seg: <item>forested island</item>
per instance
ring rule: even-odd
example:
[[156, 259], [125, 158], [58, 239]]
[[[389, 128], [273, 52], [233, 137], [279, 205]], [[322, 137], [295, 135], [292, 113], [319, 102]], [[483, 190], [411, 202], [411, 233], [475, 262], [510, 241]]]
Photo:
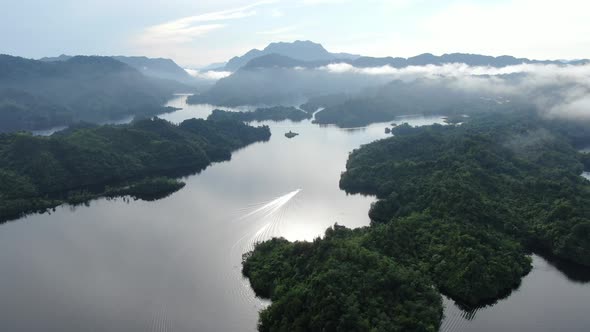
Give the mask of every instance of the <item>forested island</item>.
[[260, 313], [259, 331], [293, 330], [352, 331], [364, 330], [387, 331], [437, 331], [442, 318], [441, 292], [450, 297], [463, 307], [470, 308], [498, 299], [510, 293], [531, 269], [530, 251], [545, 253], [590, 268], [590, 183], [579, 175], [589, 168], [589, 155], [578, 152], [577, 145], [590, 142], [590, 136], [583, 125], [562, 120], [545, 120], [534, 112], [513, 113], [471, 116], [462, 126], [433, 126], [414, 128], [404, 125], [393, 128], [393, 137], [368, 144], [354, 151], [350, 156], [339, 185], [348, 192], [376, 195], [380, 200], [370, 209], [371, 226], [352, 230], [337, 225], [327, 230], [325, 236], [312, 242], [289, 242], [283, 239], [276, 239], [256, 245], [255, 250], [244, 255], [243, 270], [257, 294], [274, 302]]
[[276, 107], [262, 108], [257, 108], [256, 110], [247, 112], [238, 112], [226, 111], [217, 109], [212, 111], [211, 115], [207, 119], [216, 121], [221, 120], [234, 120], [247, 122], [256, 121], [274, 121], [291, 120], [297, 122], [312, 118], [312, 114], [294, 107], [280, 106], [274, 106]]
[[268, 140], [271, 135], [268, 127], [252, 127], [238, 121], [210, 121], [194, 119], [187, 120], [178, 125], [156, 118], [137, 121], [129, 125], [115, 126], [78, 125], [48, 137], [38, 137], [25, 132], [0, 135], [0, 222], [19, 217], [26, 213], [45, 210], [65, 202], [80, 203], [99, 196], [129, 195], [144, 199], [157, 199], [183, 187], [183, 182], [161, 176], [189, 174], [202, 170], [213, 162], [229, 160], [233, 151], [255, 142]]

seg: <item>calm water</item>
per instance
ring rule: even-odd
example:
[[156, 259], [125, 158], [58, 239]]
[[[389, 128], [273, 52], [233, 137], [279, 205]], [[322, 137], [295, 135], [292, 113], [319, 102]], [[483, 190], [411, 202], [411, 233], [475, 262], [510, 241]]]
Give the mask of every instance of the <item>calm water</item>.
[[[34, 215], [0, 226], [0, 331], [255, 331], [258, 311], [267, 304], [256, 298], [240, 272], [241, 254], [249, 250], [253, 242], [275, 236], [283, 236], [290, 240], [311, 240], [336, 222], [351, 227], [368, 225], [367, 211], [374, 198], [346, 194], [337, 187], [349, 152], [361, 145], [387, 136], [384, 132], [385, 124], [376, 124], [363, 129], [347, 130], [285, 121], [270, 124], [273, 135], [269, 142], [255, 144], [234, 153], [232, 161], [213, 165], [200, 174], [185, 178], [187, 186], [169, 197], [155, 202], [101, 199], [80, 207], [61, 206], [53, 214]], [[534, 270], [525, 279], [519, 290], [497, 304], [468, 314], [447, 301], [444, 331], [555, 330], [581, 331], [590, 329], [590, 318], [586, 308], [590, 301], [590, 286], [583, 281], [572, 281], [541, 258], [534, 255]], [[185, 96], [178, 96], [169, 105], [185, 109], [161, 116], [175, 123], [193, 117], [206, 117], [213, 107], [206, 105], [188, 106], [184, 104]], [[442, 122], [439, 117], [403, 119], [415, 126]], [[301, 134], [290, 141], [282, 135], [290, 129]]]

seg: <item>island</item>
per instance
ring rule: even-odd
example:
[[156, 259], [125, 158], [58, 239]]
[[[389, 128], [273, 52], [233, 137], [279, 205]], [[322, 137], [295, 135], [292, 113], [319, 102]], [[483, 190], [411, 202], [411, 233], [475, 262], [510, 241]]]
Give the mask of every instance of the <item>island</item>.
[[271, 299], [272, 304], [260, 312], [259, 331], [297, 330], [349, 331], [374, 329], [381, 331], [438, 331], [442, 317], [441, 293], [447, 295], [464, 308], [473, 308], [508, 295], [531, 269], [530, 251], [541, 253], [586, 267], [590, 267], [590, 183], [579, 175], [589, 170], [588, 155], [577, 151], [574, 144], [590, 138], [570, 122], [544, 119], [531, 111], [508, 114], [483, 114], [471, 117], [461, 126], [436, 125], [414, 128], [404, 125], [392, 129], [394, 136], [365, 145], [351, 153], [340, 181], [340, 187], [348, 192], [376, 195], [379, 199], [369, 212], [371, 226], [352, 230], [338, 225], [327, 230], [324, 237], [310, 242], [289, 242], [281, 238], [261, 243], [243, 257], [243, 271], [258, 296]]
[[0, 134], [0, 221], [10, 220], [31, 212], [41, 212], [64, 203], [79, 203], [101, 196], [129, 195], [142, 199], [157, 199], [181, 188], [184, 184], [173, 177], [199, 172], [214, 162], [229, 160], [233, 151], [255, 142], [268, 140], [271, 132], [267, 126], [253, 127], [238, 121], [209, 121], [198, 119], [187, 120], [178, 125], [156, 118], [137, 121], [128, 125], [110, 125], [100, 126], [87, 124], [72, 127], [48, 137], [38, 137], [26, 132]]
[[297, 122], [312, 118], [312, 114], [293, 107], [279, 106], [267, 108], [259, 108], [253, 111], [245, 112], [238, 112], [226, 111], [217, 109], [212, 111], [211, 115], [207, 119], [216, 121], [229, 119], [247, 122], [258, 121], [276, 121], [291, 120]]
[[289, 138], [293, 138], [299, 135], [300, 134], [290, 131], [286, 133], [285, 132], [285, 137]]

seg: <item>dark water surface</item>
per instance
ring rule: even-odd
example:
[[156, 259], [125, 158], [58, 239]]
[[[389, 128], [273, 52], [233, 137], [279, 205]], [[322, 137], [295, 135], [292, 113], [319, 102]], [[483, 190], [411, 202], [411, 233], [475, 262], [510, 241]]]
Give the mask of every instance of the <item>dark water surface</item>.
[[[185, 188], [164, 199], [153, 202], [99, 199], [80, 207], [61, 206], [53, 214], [33, 215], [0, 226], [0, 331], [255, 331], [258, 311], [267, 304], [256, 298], [240, 272], [241, 254], [249, 250], [254, 242], [274, 236], [283, 236], [290, 240], [311, 240], [336, 222], [353, 228], [368, 225], [367, 211], [375, 198], [344, 194], [337, 185], [349, 152], [363, 144], [385, 137], [383, 124], [351, 130], [286, 121], [270, 124], [273, 135], [269, 142], [255, 144], [234, 153], [231, 161], [212, 165], [200, 174], [187, 177]], [[574, 281], [538, 256], [534, 256], [534, 269], [512, 295], [493, 306], [466, 314], [448, 300], [443, 331], [590, 331], [590, 285], [584, 280]], [[185, 109], [161, 116], [175, 123], [193, 117], [206, 117], [213, 107], [206, 105], [186, 106], [186, 96], [178, 96], [169, 105]], [[414, 125], [423, 125], [443, 122], [440, 117], [410, 117], [402, 120]], [[288, 140], [283, 134], [291, 129], [301, 134]]]

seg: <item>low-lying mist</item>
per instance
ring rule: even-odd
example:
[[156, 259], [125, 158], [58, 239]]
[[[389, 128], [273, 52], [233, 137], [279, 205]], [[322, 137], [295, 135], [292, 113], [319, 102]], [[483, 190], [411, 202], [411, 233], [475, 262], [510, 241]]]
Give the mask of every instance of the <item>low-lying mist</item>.
[[492, 67], [476, 67], [463, 64], [456, 64], [417, 66], [412, 66], [404, 68], [395, 68], [388, 66], [369, 68], [358, 68], [345, 64], [332, 64], [318, 69], [335, 74], [350, 74], [374, 76], [386, 76], [394, 80], [401, 80], [405, 82], [412, 82], [418, 80], [429, 81], [434, 85], [440, 84], [460, 91], [512, 98], [526, 99], [537, 107], [539, 111], [549, 116], [590, 119], [590, 65], [525, 64], [500, 68]]
[[[440, 65], [410, 66], [402, 68], [396, 68], [389, 66], [361, 68], [345, 63], [334, 63], [329, 65], [313, 68], [282, 68], [278, 67], [245, 69], [239, 70], [230, 76], [220, 80], [207, 92], [197, 98], [207, 102], [231, 106], [249, 104], [277, 104], [294, 103], [318, 96], [332, 94], [344, 94], [352, 98], [372, 98], [384, 86], [395, 81], [400, 81], [395, 86], [415, 90], [423, 90], [423, 98], [430, 98], [439, 88], [441, 93], [452, 93], [460, 95], [494, 100], [498, 103], [517, 101], [528, 104], [549, 117], [580, 118], [590, 121], [590, 65], [525, 64], [498, 68], [498, 67], [471, 66], [456, 63]], [[393, 92], [398, 99], [404, 96], [396, 93], [390, 85], [388, 91]]]

